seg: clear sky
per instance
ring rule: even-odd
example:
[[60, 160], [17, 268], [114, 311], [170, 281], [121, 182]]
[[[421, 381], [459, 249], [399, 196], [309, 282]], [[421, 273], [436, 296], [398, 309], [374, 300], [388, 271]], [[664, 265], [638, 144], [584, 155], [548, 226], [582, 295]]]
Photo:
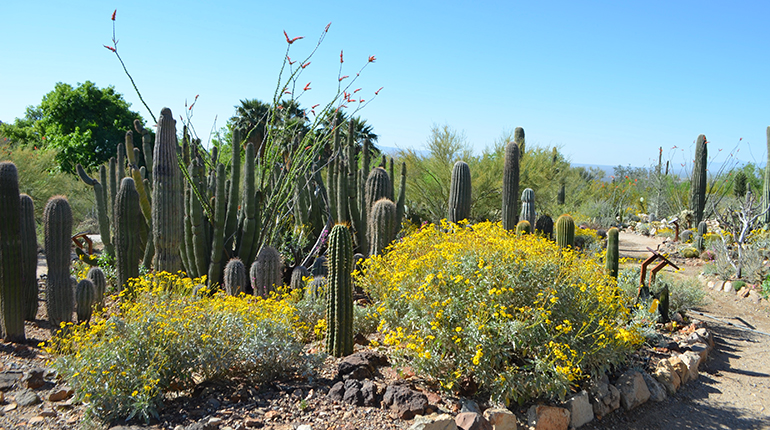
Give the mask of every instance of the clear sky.
[[447, 125], [464, 133], [478, 154], [508, 130], [524, 126], [529, 145], [558, 146], [574, 163], [650, 166], [662, 145], [665, 156], [681, 163], [692, 157], [693, 142], [700, 133], [708, 136], [710, 155], [729, 152], [738, 146], [740, 160], [765, 162], [767, 127], [770, 121], [770, 2], [758, 1], [494, 1], [224, 1], [10, 1], [1, 2], [2, 31], [0, 35], [0, 121], [9, 122], [24, 115], [25, 107], [38, 104], [57, 82], [74, 84], [90, 80], [100, 87], [113, 85], [145, 119], [150, 119], [115, 56], [102, 46], [112, 39], [111, 13], [117, 8], [118, 49], [155, 116], [166, 105], [177, 115], [199, 94], [192, 121], [205, 143], [212, 127], [223, 127], [241, 98], [271, 100], [286, 47], [284, 35], [305, 37], [292, 45], [290, 55], [300, 59], [311, 51], [325, 26], [331, 22], [329, 33], [300, 80], [312, 82], [311, 89], [300, 100], [304, 107], [329, 101], [337, 82], [340, 49], [345, 55], [343, 74], [354, 75], [371, 54], [377, 57], [356, 82], [362, 98], [370, 98], [380, 86], [384, 90], [359, 114], [373, 126], [383, 147], [424, 148], [432, 124]]

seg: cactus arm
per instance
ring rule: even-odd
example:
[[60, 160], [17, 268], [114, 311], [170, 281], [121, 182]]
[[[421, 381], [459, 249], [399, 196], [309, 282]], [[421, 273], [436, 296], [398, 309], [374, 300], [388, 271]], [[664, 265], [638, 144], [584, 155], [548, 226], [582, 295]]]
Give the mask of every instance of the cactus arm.
[[219, 284], [221, 280], [222, 259], [224, 246], [225, 213], [226, 209], [225, 186], [225, 166], [220, 163], [217, 165], [216, 178], [216, 185], [214, 223], [214, 229], [212, 242], [211, 255], [208, 271], [208, 278], [209, 286], [213, 287]]

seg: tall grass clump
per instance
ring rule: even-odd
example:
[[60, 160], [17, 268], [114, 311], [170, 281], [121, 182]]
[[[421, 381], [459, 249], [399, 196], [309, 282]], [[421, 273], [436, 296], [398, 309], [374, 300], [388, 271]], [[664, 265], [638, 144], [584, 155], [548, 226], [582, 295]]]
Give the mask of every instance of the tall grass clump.
[[210, 295], [205, 289], [194, 292], [194, 287], [206, 281], [183, 278], [163, 272], [131, 280], [121, 294], [121, 308], [95, 317], [90, 326], [78, 325], [53, 338], [46, 349], [54, 357], [53, 365], [59, 373], [76, 390], [76, 400], [85, 402], [89, 416], [107, 421], [119, 418], [139, 417], [146, 420], [157, 414], [166, 393], [188, 389], [205, 380], [241, 376], [251, 379], [254, 383], [268, 381], [286, 374], [305, 370], [309, 361], [295, 335], [295, 308], [287, 295], [273, 295], [266, 299], [244, 296], [235, 297], [220, 293]]
[[641, 327], [630, 323], [631, 301], [605, 272], [599, 261], [568, 249], [560, 250], [555, 243], [535, 235], [516, 235], [504, 230], [500, 224], [486, 222], [467, 227], [461, 227], [444, 223], [426, 226], [390, 248], [386, 254], [370, 258], [356, 277], [358, 284], [370, 293], [374, 300], [373, 312], [379, 320], [385, 343], [391, 346], [419, 372], [437, 380], [445, 389], [456, 390], [466, 381], [473, 380], [483, 392], [500, 402], [523, 401], [536, 397], [562, 397], [584, 376], [596, 374], [625, 359], [626, 355], [642, 342]]

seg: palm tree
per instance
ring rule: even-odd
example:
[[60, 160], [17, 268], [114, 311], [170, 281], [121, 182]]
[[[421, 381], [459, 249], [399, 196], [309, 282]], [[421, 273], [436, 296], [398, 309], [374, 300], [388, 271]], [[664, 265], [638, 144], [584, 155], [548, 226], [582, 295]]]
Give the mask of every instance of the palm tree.
[[245, 143], [250, 142], [254, 144], [260, 154], [264, 151], [262, 146], [269, 121], [269, 117], [271, 113], [271, 105], [256, 99], [245, 99], [240, 101], [241, 105], [236, 107], [236, 115], [230, 118], [234, 129], [239, 129], [245, 138]]

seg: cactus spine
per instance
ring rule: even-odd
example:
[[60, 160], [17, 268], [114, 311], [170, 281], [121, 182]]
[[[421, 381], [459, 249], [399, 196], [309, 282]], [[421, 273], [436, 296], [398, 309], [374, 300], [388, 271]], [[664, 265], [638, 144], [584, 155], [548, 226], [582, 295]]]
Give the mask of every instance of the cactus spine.
[[396, 205], [390, 200], [384, 198], [377, 201], [373, 206], [368, 221], [368, 229], [369, 235], [368, 239], [370, 256], [378, 255], [382, 254], [382, 252], [394, 238], [395, 233], [396, 213]]
[[353, 353], [353, 318], [352, 281], [351, 276], [353, 261], [353, 251], [352, 238], [350, 232], [346, 226], [338, 224], [333, 227], [329, 239], [329, 276], [327, 283], [326, 303], [327, 307], [327, 352], [336, 357], [342, 357]]
[[608, 230], [607, 235], [608, 243], [607, 241], [606, 260], [606, 267], [610, 276], [617, 279], [619, 267], [619, 230], [614, 227]]
[[519, 146], [514, 142], [509, 142], [506, 147], [505, 152], [502, 197], [502, 218], [503, 228], [507, 230], [513, 230], [517, 224], [518, 218], [518, 212], [519, 174], [520, 167], [519, 160]]
[[34, 321], [38, 310], [37, 258], [37, 245], [36, 226], [34, 216], [34, 204], [32, 198], [25, 194], [21, 194], [20, 198], [21, 210], [20, 226], [21, 248], [22, 276], [24, 319], [30, 321]]
[[226, 293], [231, 296], [237, 296], [244, 292], [248, 281], [245, 266], [239, 258], [232, 258], [227, 264], [224, 271], [224, 285]]
[[534, 225], [536, 220], [535, 201], [534, 191], [530, 188], [526, 188], [522, 193], [521, 199], [522, 203], [520, 218], [522, 220], [526, 220], [531, 224], [529, 225]]
[[454, 164], [451, 176], [451, 185], [449, 197], [448, 212], [448, 219], [450, 222], [457, 223], [469, 217], [471, 209], [471, 175], [469, 165], [463, 161], [458, 161]]
[[70, 277], [72, 221], [72, 211], [65, 196], [54, 196], [47, 202], [44, 212], [45, 249], [48, 271], [46, 290], [46, 304], [48, 316], [54, 334], [59, 328], [61, 323], [71, 322], [74, 302], [73, 290]]
[[267, 297], [270, 292], [275, 291], [275, 288], [282, 285], [281, 257], [277, 250], [273, 247], [265, 245], [259, 253], [250, 270], [251, 281], [255, 296]]
[[555, 227], [555, 232], [557, 245], [561, 248], [568, 248], [574, 246], [575, 226], [573, 218], [569, 214], [565, 214], [558, 217]]
[[707, 162], [707, 143], [705, 135], [699, 135], [696, 142], [695, 162], [693, 168], [691, 188], [691, 207], [694, 217], [693, 223], [696, 224], [703, 220], [705, 204], [707, 180], [706, 172]]
[[87, 272], [86, 278], [92, 282], [94, 287], [94, 303], [100, 308], [104, 306], [104, 298], [106, 290], [106, 277], [103, 271], [100, 267], [93, 267]]
[[115, 211], [115, 244], [116, 250], [117, 288], [120, 292], [127, 284], [128, 279], [139, 277], [139, 261], [142, 252], [139, 235], [139, 225], [142, 221], [139, 203], [139, 196], [133, 178], [125, 177], [121, 182], [120, 188], [116, 196]]
[[516, 234], [519, 235], [530, 234], [531, 232], [532, 226], [529, 221], [523, 219], [517, 223], [515, 229]]
[[153, 262], [154, 270], [175, 273], [182, 269], [182, 261], [180, 257], [180, 245], [182, 244], [183, 210], [183, 193], [181, 179], [181, 174], [177, 159], [176, 123], [170, 109], [163, 108], [159, 117], [153, 157], [154, 164], [152, 172], [153, 181], [152, 200], [152, 234], [155, 251]]
[[24, 303], [25, 295], [22, 249], [21, 226], [21, 204], [18, 181], [18, 172], [16, 166], [10, 162], [1, 162], [0, 167], [0, 308], [3, 336], [7, 341], [18, 342], [25, 342], [24, 320], [26, 315]]
[[95, 289], [94, 284], [87, 278], [78, 282], [75, 292], [77, 323], [89, 323], [92, 315], [93, 306], [95, 302]]

